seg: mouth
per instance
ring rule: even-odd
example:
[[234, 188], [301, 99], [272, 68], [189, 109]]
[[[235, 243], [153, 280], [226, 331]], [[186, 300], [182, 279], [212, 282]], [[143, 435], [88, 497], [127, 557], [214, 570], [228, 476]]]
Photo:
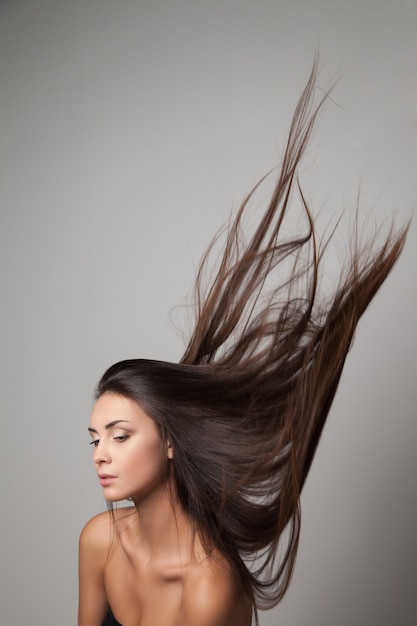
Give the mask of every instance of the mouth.
[[105, 474], [99, 474], [100, 485], [104, 487], [107, 486], [108, 486], [113, 483], [116, 479], [117, 477], [111, 475]]

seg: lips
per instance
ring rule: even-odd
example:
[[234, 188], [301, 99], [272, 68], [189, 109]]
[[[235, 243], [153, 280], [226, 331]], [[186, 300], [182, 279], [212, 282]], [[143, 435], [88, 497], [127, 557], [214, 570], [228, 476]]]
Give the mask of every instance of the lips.
[[104, 487], [107, 486], [108, 486], [113, 483], [116, 479], [117, 477], [107, 474], [99, 474], [100, 485]]

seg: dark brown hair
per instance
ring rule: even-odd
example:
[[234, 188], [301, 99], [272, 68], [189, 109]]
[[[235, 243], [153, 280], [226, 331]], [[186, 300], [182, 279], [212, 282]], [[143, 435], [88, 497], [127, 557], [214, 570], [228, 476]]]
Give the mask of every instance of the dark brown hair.
[[[403, 247], [407, 228], [395, 234], [392, 229], [378, 244], [376, 235], [362, 247], [354, 234], [350, 242], [351, 250], [333, 291], [325, 297], [320, 280], [324, 253], [333, 234], [324, 241], [317, 238], [315, 223], [297, 179], [297, 169], [326, 94], [314, 109], [312, 105], [317, 69], [315, 64], [295, 111], [279, 175], [267, 207], [249, 241], [245, 244], [242, 222], [258, 184], [245, 199], [229, 228], [216, 275], [204, 290], [204, 278], [217, 244], [215, 239], [202, 261], [196, 283], [196, 325], [180, 363], [128, 359], [109, 368], [98, 384], [97, 397], [109, 390], [136, 400], [159, 426], [162, 434], [174, 446], [173, 470], [176, 488], [182, 504], [208, 551], [215, 546], [230, 562], [238, 584], [256, 609], [272, 607], [283, 597], [292, 575], [300, 532], [300, 494], [317, 447], [359, 319], [393, 267]], [[298, 191], [305, 217], [305, 232], [289, 238], [282, 234], [294, 191]]]

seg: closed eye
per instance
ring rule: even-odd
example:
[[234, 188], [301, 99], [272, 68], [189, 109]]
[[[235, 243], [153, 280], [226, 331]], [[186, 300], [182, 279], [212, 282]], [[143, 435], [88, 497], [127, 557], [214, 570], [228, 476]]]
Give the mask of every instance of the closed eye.
[[119, 442], [123, 442], [127, 440], [129, 437], [129, 435], [124, 435], [120, 436], [115, 436], [113, 439]]

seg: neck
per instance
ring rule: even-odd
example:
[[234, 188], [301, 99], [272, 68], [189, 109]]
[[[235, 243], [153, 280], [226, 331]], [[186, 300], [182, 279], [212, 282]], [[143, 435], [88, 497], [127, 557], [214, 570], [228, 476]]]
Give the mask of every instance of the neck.
[[167, 482], [143, 500], [134, 501], [138, 516], [139, 533], [138, 537], [142, 554], [146, 553], [154, 558], [160, 556], [161, 558], [176, 555], [183, 557], [191, 552], [192, 540], [192, 525], [178, 499], [175, 488], [171, 488]]

